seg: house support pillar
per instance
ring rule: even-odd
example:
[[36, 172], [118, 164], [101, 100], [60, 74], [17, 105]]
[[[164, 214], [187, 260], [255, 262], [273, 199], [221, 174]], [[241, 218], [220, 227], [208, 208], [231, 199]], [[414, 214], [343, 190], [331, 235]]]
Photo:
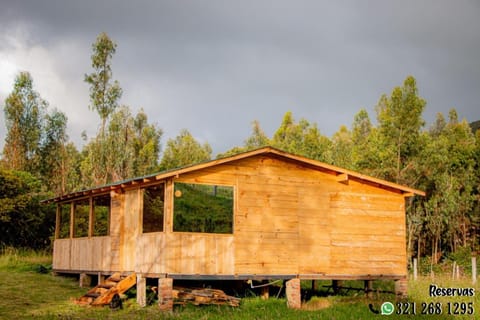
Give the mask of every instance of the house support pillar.
[[341, 280], [332, 280], [332, 288], [335, 295], [339, 294], [342, 286], [343, 286], [343, 281]]
[[158, 302], [160, 310], [165, 311], [172, 311], [173, 309], [173, 279], [171, 278], [159, 278], [158, 283]]
[[296, 278], [290, 280], [286, 282], [286, 288], [287, 306], [290, 308], [297, 309], [301, 308], [301, 294], [300, 279]]
[[266, 286], [261, 287], [261, 299], [266, 300], [270, 299], [269, 298], [269, 290], [268, 281], [262, 281], [262, 284]]
[[91, 280], [92, 282], [91, 276], [85, 273], [81, 273], [79, 277], [79, 286], [82, 288], [90, 287], [91, 285]]
[[103, 275], [100, 271], [97, 275], [97, 284], [101, 284], [104, 283], [106, 278], [105, 275]]
[[405, 278], [401, 279], [395, 280], [395, 293], [397, 298], [402, 299], [406, 298], [407, 297], [408, 289], [408, 282], [407, 278]]
[[373, 296], [373, 280], [365, 280], [364, 283], [365, 296], [368, 298], [372, 298]]
[[137, 279], [136, 285], [137, 293], [136, 295], [137, 303], [139, 306], [144, 307], [146, 306], [146, 279], [142, 274], [138, 274], [136, 275]]

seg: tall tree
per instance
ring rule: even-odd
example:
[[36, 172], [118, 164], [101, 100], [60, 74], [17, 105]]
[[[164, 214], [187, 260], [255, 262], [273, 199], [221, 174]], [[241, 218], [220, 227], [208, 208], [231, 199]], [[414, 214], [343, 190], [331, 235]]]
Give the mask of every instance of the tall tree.
[[180, 167], [197, 163], [204, 161], [210, 160], [211, 158], [212, 149], [208, 143], [200, 144], [191, 134], [187, 129], [183, 129], [175, 139], [169, 139], [166, 146], [160, 166], [161, 170], [165, 170]]
[[[413, 200], [412, 209], [407, 216], [407, 227], [413, 231], [413, 237], [417, 242], [417, 253], [419, 257], [422, 253], [422, 247], [429, 248], [432, 256], [432, 262], [436, 263], [442, 251], [454, 252], [460, 247], [475, 246], [474, 240], [469, 237], [478, 226], [474, 208], [476, 201], [475, 189], [478, 185], [478, 177], [475, 173], [476, 160], [475, 155], [476, 141], [466, 121], [459, 122], [457, 112], [452, 109], [449, 114], [449, 121], [447, 122], [442, 114], [438, 114], [435, 122], [427, 133], [420, 135], [424, 146], [419, 157], [419, 163], [422, 173], [422, 177], [419, 183], [419, 187], [427, 191], [427, 198]], [[412, 246], [412, 238], [408, 243]]]
[[346, 126], [341, 126], [339, 130], [332, 136], [331, 153], [330, 157], [332, 163], [337, 166], [348, 168], [352, 169], [353, 165], [352, 156], [353, 144], [352, 139], [352, 135]]
[[49, 243], [49, 239], [52, 234], [54, 222], [54, 214], [52, 214], [51, 206], [40, 205], [40, 201], [44, 196], [41, 192], [41, 182], [32, 175], [27, 172], [11, 170], [5, 170], [0, 168], [0, 231], [0, 246], [6, 246], [25, 247], [37, 249], [47, 247]]
[[44, 130], [39, 152], [42, 160], [39, 165], [39, 169], [44, 183], [48, 188], [48, 190], [53, 190], [57, 195], [66, 193], [67, 189], [68, 168], [69, 170], [66, 148], [68, 140], [68, 136], [66, 132], [67, 124], [67, 118], [65, 114], [57, 110], [54, 110], [45, 116], [45, 121]]
[[105, 32], [99, 34], [95, 42], [92, 46], [93, 53], [91, 57], [92, 62], [93, 72], [85, 75], [85, 80], [90, 86], [90, 98], [91, 100], [90, 109], [97, 111], [102, 121], [101, 128], [101, 136], [103, 136], [108, 118], [115, 110], [118, 106], [118, 101], [122, 94], [122, 90], [117, 80], [112, 82], [111, 60], [116, 50], [116, 45]]
[[223, 153], [217, 154], [216, 158], [222, 158], [235, 155], [240, 153], [270, 145], [271, 145], [271, 141], [262, 129], [258, 120], [254, 120], [252, 123], [252, 133], [248, 138], [244, 140], [243, 146], [236, 146], [227, 151]]
[[251, 136], [246, 139], [244, 143], [244, 147], [248, 150], [250, 150], [266, 146], [270, 144], [270, 140], [268, 137], [262, 129], [258, 120], [254, 120], [252, 123], [252, 132]]
[[284, 116], [281, 125], [274, 134], [272, 141], [272, 145], [285, 151], [297, 154], [321, 161], [331, 162], [328, 156], [328, 150], [330, 146], [330, 140], [321, 134], [316, 124], [310, 124], [307, 120], [301, 119], [297, 124], [294, 119], [292, 112], [288, 111]]
[[420, 130], [424, 125], [422, 114], [426, 104], [425, 100], [419, 97], [415, 78], [410, 76], [405, 79], [402, 87], [398, 87], [394, 88], [390, 96], [383, 95], [380, 100], [376, 108], [377, 113], [379, 140], [381, 151], [379, 154], [380, 163], [373, 164], [381, 169], [379, 175], [383, 178], [394, 181], [398, 183], [413, 185], [416, 177], [411, 172], [415, 165], [414, 161], [421, 148], [419, 137], [421, 132]]
[[38, 153], [42, 130], [42, 126], [43, 116], [47, 106], [47, 102], [41, 98], [39, 94], [33, 89], [33, 80], [28, 72], [22, 72], [17, 75], [15, 80], [13, 92], [6, 98], [4, 110], [7, 132], [3, 153], [6, 167], [15, 170], [34, 171], [38, 163]]
[[374, 129], [370, 120], [368, 113], [365, 109], [361, 109], [354, 117], [354, 121], [352, 125], [351, 133], [352, 145], [352, 162], [351, 166], [356, 170], [365, 171], [369, 166], [370, 162], [368, 158], [370, 153], [369, 150], [371, 134]]
[[146, 113], [142, 109], [136, 116], [133, 123], [135, 132], [133, 144], [134, 154], [133, 164], [135, 175], [145, 175], [152, 172], [158, 165], [160, 149], [160, 141], [163, 131], [154, 124], [149, 124]]
[[85, 158], [82, 162], [82, 179], [84, 186], [101, 185], [114, 181], [126, 179], [133, 176], [144, 175], [150, 172], [157, 167], [160, 148], [159, 141], [163, 131], [152, 124], [148, 124], [148, 119], [146, 114], [142, 110], [134, 117], [131, 112], [129, 107], [123, 106], [113, 113], [103, 138], [99, 135], [84, 147]]

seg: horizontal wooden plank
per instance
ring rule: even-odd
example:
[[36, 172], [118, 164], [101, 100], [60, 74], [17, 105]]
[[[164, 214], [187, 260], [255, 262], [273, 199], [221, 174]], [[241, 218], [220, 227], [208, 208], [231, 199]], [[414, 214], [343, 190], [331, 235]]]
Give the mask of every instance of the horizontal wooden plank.
[[368, 254], [360, 254], [354, 251], [353, 249], [351, 253], [338, 253], [333, 250], [330, 254], [332, 261], [338, 261], [347, 260], [358, 261], [366, 263], [366, 264], [370, 262], [374, 264], [379, 262], [381, 263], [385, 262], [404, 263], [406, 260], [406, 255], [399, 252], [395, 255], [391, 254], [375, 254], [373, 251]]
[[394, 248], [401, 247], [405, 246], [404, 240], [391, 241], [387, 241], [379, 242], [375, 240], [363, 240], [363, 241], [347, 239], [341, 239], [337, 240], [332, 238], [331, 243], [332, 247], [351, 247], [352, 249], [361, 247], [368, 248], [377, 248], [381, 247]]
[[363, 217], [374, 217], [395, 218], [405, 218], [405, 211], [401, 210], [389, 210], [377, 208], [371, 209], [344, 208], [337, 208], [331, 209], [335, 214], [337, 216], [346, 216], [350, 217], [354, 216]]
[[332, 259], [331, 262], [331, 267], [336, 267], [340, 266], [343, 268], [355, 268], [367, 270], [389, 269], [390, 270], [398, 270], [406, 267], [405, 261], [386, 261], [358, 260], [346, 259], [342, 260], [338, 260]]
[[378, 228], [372, 230], [371, 226], [367, 224], [363, 225], [359, 225], [358, 227], [350, 226], [342, 228], [333, 228], [331, 232], [331, 238], [343, 238], [348, 237], [352, 235], [366, 236], [379, 237], [385, 236], [392, 237], [396, 239], [405, 239], [405, 228], [399, 228], [395, 226], [379, 230]]
[[253, 241], [260, 238], [265, 239], [270, 239], [274, 240], [281, 239], [287, 239], [298, 240], [298, 231], [286, 232], [269, 232], [265, 230], [259, 226], [257, 229], [250, 228], [246, 230], [240, 229], [236, 230], [235, 237], [235, 242], [241, 243], [244, 242], [248, 242]]

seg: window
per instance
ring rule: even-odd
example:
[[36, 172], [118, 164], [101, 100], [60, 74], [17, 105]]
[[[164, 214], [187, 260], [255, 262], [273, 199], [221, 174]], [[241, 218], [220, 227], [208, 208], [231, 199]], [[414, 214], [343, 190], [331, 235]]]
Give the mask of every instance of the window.
[[60, 205], [60, 217], [59, 234], [59, 238], [62, 239], [69, 238], [70, 236], [70, 213], [71, 203], [66, 203], [68, 204], [64, 204]]
[[174, 217], [173, 230], [179, 232], [225, 233], [233, 233], [233, 187], [229, 186], [206, 185], [198, 184], [175, 183], [174, 200]]
[[75, 206], [74, 217], [74, 238], [84, 237], [88, 237], [89, 221], [89, 209], [90, 211], [89, 198], [73, 202]]
[[162, 232], [164, 227], [163, 225], [164, 219], [164, 183], [159, 185], [152, 186], [144, 189], [143, 198], [143, 233], [156, 232]]
[[94, 212], [94, 217], [93, 236], [107, 236], [109, 233], [110, 208], [110, 207], [110, 194], [99, 196], [93, 198]]

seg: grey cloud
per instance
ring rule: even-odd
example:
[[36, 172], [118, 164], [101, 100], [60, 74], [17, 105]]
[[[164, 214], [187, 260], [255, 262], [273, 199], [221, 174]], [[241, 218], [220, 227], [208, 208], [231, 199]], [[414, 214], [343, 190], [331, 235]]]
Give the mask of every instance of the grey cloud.
[[[366, 107], [374, 119], [373, 108], [382, 93], [389, 93], [411, 73], [417, 78], [421, 95], [429, 102], [425, 116], [431, 122], [436, 112], [448, 112], [449, 108], [456, 107], [460, 115], [471, 121], [479, 119], [480, 51], [480, 5], [471, 1], [366, 1], [135, 1], [79, 1], [71, 2], [48, 0], [44, 1], [15, 1], [1, 6], [6, 10], [0, 11], [0, 30], [10, 30], [17, 25], [23, 25], [29, 32], [29, 43], [45, 47], [57, 61], [57, 71], [76, 98], [66, 110], [84, 110], [91, 124], [98, 120], [95, 114], [87, 110], [88, 91], [82, 75], [90, 71], [91, 44], [99, 32], [105, 31], [119, 44], [113, 63], [114, 77], [119, 80], [124, 90], [123, 102], [137, 109], [143, 107], [151, 119], [166, 131], [166, 138], [175, 136], [181, 128], [189, 128], [196, 137], [210, 141], [216, 153], [241, 143], [250, 134], [250, 122], [256, 118], [270, 135], [279, 124], [284, 111], [291, 110], [297, 119], [302, 117], [317, 123], [324, 134], [331, 135], [343, 124], [350, 125], [354, 115], [362, 107]], [[78, 121], [70, 123], [79, 128], [72, 130], [72, 139], [85, 125]]]

